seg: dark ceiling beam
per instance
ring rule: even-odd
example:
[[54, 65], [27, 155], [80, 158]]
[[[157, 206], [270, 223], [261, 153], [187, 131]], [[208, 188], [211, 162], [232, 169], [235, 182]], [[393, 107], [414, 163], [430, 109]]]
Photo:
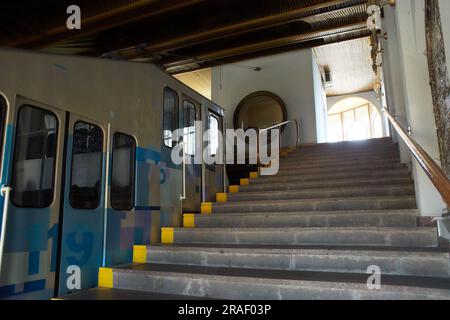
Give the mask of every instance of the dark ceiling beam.
[[256, 52], [290, 45], [303, 42], [320, 39], [350, 32], [359, 31], [367, 29], [367, 25], [366, 21], [365, 21], [324, 29], [301, 34], [288, 36], [264, 41], [226, 49], [199, 54], [194, 57], [191, 57], [168, 63], [162, 63], [167, 72], [190, 64], [201, 63], [213, 60], [219, 60], [234, 56]]
[[329, 1], [324, 1], [321, 3], [291, 10], [263, 17], [253, 18], [248, 20], [195, 33], [173, 38], [162, 42], [147, 44], [141, 44], [138, 46], [119, 50], [105, 54], [106, 57], [132, 60], [139, 57], [146, 52], [150, 54], [159, 53], [171, 50], [175, 50], [196, 45], [203, 43], [230, 37], [259, 30], [296, 22], [303, 18], [315, 15], [317, 10], [323, 10], [326, 12], [333, 12], [367, 3], [367, 0], [333, 0]]
[[324, 39], [318, 39], [282, 47], [241, 55], [223, 59], [219, 61], [218, 60], [205, 62], [192, 65], [188, 65], [177, 69], [166, 70], [168, 73], [174, 75], [183, 73], [227, 64], [266, 56], [299, 50], [307, 48], [312, 48], [324, 45], [359, 39], [366, 38], [371, 34], [369, 30], [365, 30], [361, 31], [356, 31], [347, 33], [338, 37], [332, 37]]
[[42, 32], [42, 33], [6, 45], [12, 47], [28, 49], [40, 49], [57, 43], [66, 39], [88, 36], [111, 28], [118, 27], [159, 15], [183, 9], [190, 6], [204, 2], [207, 0], [141, 0], [113, 10], [82, 19], [82, 30], [68, 30], [66, 25]]

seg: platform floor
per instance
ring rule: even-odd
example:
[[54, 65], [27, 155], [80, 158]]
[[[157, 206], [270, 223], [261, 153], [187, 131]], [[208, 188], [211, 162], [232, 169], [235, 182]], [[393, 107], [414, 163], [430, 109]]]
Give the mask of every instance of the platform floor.
[[120, 289], [100, 288], [95, 288], [91, 289], [85, 290], [54, 299], [57, 300], [200, 300], [195, 297], [189, 296], [152, 293], [139, 291], [125, 290]]

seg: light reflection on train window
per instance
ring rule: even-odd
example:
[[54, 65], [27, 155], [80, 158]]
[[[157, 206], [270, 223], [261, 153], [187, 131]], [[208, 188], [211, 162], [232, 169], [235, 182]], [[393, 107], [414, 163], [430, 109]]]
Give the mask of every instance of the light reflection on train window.
[[12, 201], [17, 207], [44, 208], [50, 206], [53, 199], [54, 185], [55, 158], [57, 145], [58, 121], [55, 115], [45, 110], [27, 105], [20, 108], [18, 116], [16, 138], [15, 142], [12, 179]]
[[196, 112], [195, 105], [189, 101], [185, 100], [183, 104], [183, 111], [184, 118], [183, 135], [185, 143], [185, 153], [189, 155], [195, 155], [196, 137], [196, 127], [195, 129]]
[[219, 145], [219, 122], [216, 116], [215, 116], [211, 114], [209, 116], [209, 134], [211, 155], [216, 155]]
[[73, 139], [72, 162], [71, 182], [70, 193], [70, 202], [72, 207], [78, 209], [94, 209], [98, 207], [100, 203], [101, 189], [102, 165], [103, 139], [103, 134], [102, 129], [98, 126], [83, 122], [77, 122], [74, 127]]
[[135, 163], [136, 143], [133, 137], [120, 133], [115, 133], [113, 140], [112, 163], [112, 178], [110, 199], [112, 208], [116, 210], [131, 210], [134, 205], [134, 192], [135, 170]]
[[164, 143], [166, 147], [172, 148], [175, 144], [173, 134], [174, 131], [178, 129], [177, 123], [178, 105], [178, 96], [176, 92], [166, 87], [164, 91], [163, 116], [163, 125]]

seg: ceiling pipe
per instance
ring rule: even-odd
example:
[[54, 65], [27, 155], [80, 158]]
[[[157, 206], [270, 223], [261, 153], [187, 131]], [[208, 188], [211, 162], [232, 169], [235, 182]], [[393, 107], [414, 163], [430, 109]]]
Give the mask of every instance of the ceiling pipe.
[[227, 49], [201, 54], [194, 57], [181, 60], [169, 63], [163, 65], [169, 73], [171, 69], [190, 64], [206, 62], [212, 60], [220, 60], [231, 56], [249, 53], [299, 43], [337, 35], [339, 34], [367, 29], [366, 21], [355, 23], [342, 26], [329, 28], [297, 35], [290, 36], [264, 41]]
[[[314, 15], [314, 11], [321, 10], [329, 10], [326, 12], [336, 12], [348, 8], [359, 6], [357, 5], [367, 4], [368, 0], [333, 0], [331, 1], [325, 1], [321, 3], [276, 14], [252, 19], [245, 21], [200, 32], [183, 36], [152, 44], [142, 44], [128, 48], [111, 52], [103, 55], [106, 57], [131, 60], [140, 57], [144, 53], [157, 53], [179, 49], [211, 41], [225, 38], [281, 25], [295, 22], [307, 17]], [[339, 9], [330, 9], [336, 6], [340, 6]]]
[[90, 35], [112, 28], [121, 26], [159, 15], [182, 9], [200, 3], [207, 1], [205, 0], [142, 0], [129, 4], [116, 9], [101, 13], [87, 18], [82, 18], [82, 30], [68, 30], [66, 25], [61, 26], [27, 38], [6, 45], [10, 47], [28, 49], [40, 49], [67, 39], [76, 38]]

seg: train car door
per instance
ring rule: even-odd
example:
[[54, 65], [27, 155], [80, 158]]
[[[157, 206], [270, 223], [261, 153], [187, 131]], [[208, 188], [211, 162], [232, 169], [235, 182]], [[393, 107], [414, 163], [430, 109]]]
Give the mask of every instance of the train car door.
[[[222, 134], [224, 126], [223, 121], [223, 116], [209, 109], [207, 111], [207, 119], [205, 126], [209, 133], [208, 139], [210, 155], [214, 158], [219, 152], [223, 152], [223, 161], [225, 158]], [[216, 193], [224, 192], [224, 163], [205, 164], [205, 187], [206, 191], [205, 194], [206, 200], [204, 201], [214, 202]]]
[[184, 177], [185, 191], [185, 198], [182, 205], [183, 209], [183, 212], [199, 212], [202, 199], [202, 154], [202, 129], [199, 123], [201, 120], [201, 116], [200, 105], [190, 98], [183, 96], [183, 100], [181, 114], [183, 132], [185, 167]]
[[11, 188], [9, 195], [9, 201], [4, 203], [5, 208], [4, 212], [7, 217], [4, 230], [4, 242], [0, 276], [0, 298], [25, 298], [44, 299], [53, 297], [55, 292], [58, 238], [59, 215], [62, 199], [60, 194], [63, 168], [64, 140], [64, 128], [66, 120], [66, 112], [46, 105], [22, 98], [16, 97], [16, 105], [10, 118], [15, 126], [13, 137], [5, 148], [5, 164], [7, 155], [12, 153], [11, 164], [5, 165], [3, 172], [3, 182]]
[[105, 184], [106, 178], [107, 149], [109, 133], [108, 125], [71, 113], [67, 122], [67, 137], [65, 175], [62, 194], [64, 199], [61, 234], [61, 243], [59, 277], [59, 296], [72, 291], [77, 279], [72, 277], [78, 270], [82, 289], [97, 286], [98, 269], [102, 264], [105, 205]]

